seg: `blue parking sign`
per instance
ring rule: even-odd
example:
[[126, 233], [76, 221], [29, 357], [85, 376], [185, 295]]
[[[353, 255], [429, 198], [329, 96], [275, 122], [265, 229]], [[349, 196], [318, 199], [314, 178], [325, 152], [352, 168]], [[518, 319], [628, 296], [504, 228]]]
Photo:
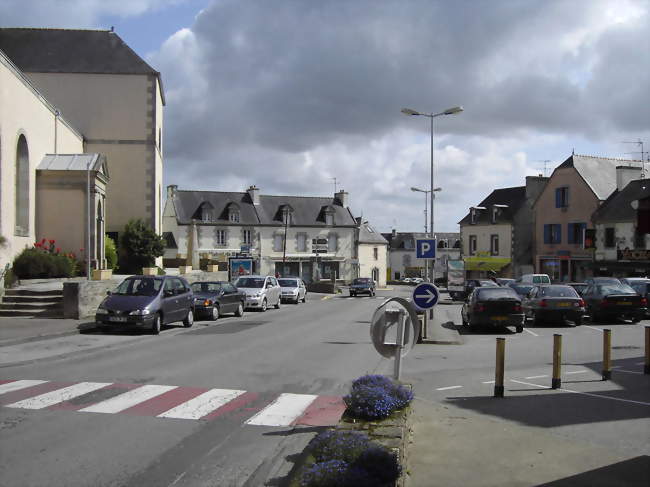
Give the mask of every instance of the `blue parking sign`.
[[416, 258], [423, 259], [435, 259], [436, 247], [436, 239], [416, 239]]

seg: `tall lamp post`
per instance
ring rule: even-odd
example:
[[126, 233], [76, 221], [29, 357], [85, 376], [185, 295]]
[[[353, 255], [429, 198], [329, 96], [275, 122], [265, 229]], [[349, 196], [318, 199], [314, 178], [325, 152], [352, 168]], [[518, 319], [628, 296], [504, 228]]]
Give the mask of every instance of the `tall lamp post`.
[[[432, 192], [431, 190], [425, 190], [415, 187], [410, 187], [411, 191], [416, 192], [420, 192], [425, 194], [425, 199], [424, 218], [425, 216], [424, 233], [427, 234], [428, 230], [427, 224], [428, 225], [427, 213], [428, 199], [427, 201], [428, 194]], [[428, 262], [429, 261], [425, 260], [424, 267], [425, 273], [425, 277], [428, 277]], [[433, 189], [434, 199], [435, 197], [435, 192], [439, 192], [443, 189], [439, 187]]]
[[[440, 116], [457, 114], [463, 111], [462, 106], [456, 106], [437, 113], [424, 113], [408, 108], [404, 108], [400, 111], [405, 115], [414, 116], [422, 116], [430, 118], [430, 191], [432, 194], [430, 201], [430, 238], [434, 238], [434, 190], [434, 153], [433, 149], [434, 131], [434, 126], [433, 119]], [[430, 282], [435, 284], [435, 268], [432, 264], [430, 274]]]

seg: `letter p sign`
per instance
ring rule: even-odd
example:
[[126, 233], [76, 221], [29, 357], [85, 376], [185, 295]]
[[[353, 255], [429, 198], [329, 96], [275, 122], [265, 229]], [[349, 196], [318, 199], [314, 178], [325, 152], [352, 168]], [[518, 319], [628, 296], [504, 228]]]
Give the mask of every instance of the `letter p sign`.
[[416, 258], [423, 259], [435, 259], [436, 242], [435, 239], [416, 239]]

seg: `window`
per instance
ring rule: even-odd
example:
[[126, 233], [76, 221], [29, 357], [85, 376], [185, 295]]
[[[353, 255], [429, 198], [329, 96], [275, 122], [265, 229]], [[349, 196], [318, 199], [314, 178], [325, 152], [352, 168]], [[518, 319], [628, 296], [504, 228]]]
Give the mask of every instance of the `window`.
[[471, 208], [470, 211], [470, 222], [471, 224], [475, 224], [476, 222], [476, 210], [475, 208]]
[[336, 234], [329, 234], [328, 237], [328, 252], [333, 253], [337, 251], [338, 249], [338, 235]]
[[227, 234], [226, 230], [216, 230], [215, 234], [216, 244], [221, 246], [225, 246], [227, 243]]
[[379, 248], [375, 247], [373, 249], [373, 254], [374, 260], [378, 260], [378, 249]]
[[568, 234], [567, 236], [569, 244], [578, 244], [582, 245], [583, 241], [583, 235], [586, 228], [586, 223], [568, 223]]
[[496, 207], [492, 207], [492, 223], [496, 223], [497, 218], [498, 214], [498, 208]]
[[281, 234], [275, 234], [274, 237], [273, 245], [273, 249], [275, 252], [279, 252], [283, 250], [284, 242], [284, 236]]
[[461, 247], [461, 241], [458, 239], [456, 239], [454, 243], [454, 246], [452, 247], [460, 249]]
[[297, 251], [300, 252], [306, 252], [307, 250], [307, 235], [303, 233], [301, 233], [296, 235], [296, 243]]
[[446, 239], [441, 239], [438, 243], [437, 247], [439, 248], [437, 249], [444, 249], [448, 247], [448, 244]]
[[30, 216], [29, 212], [30, 202], [30, 181], [29, 152], [27, 142], [25, 136], [21, 134], [18, 140], [16, 152], [15, 179], [15, 235], [22, 236], [29, 236], [29, 228]]
[[544, 224], [544, 244], [557, 244], [561, 243], [561, 224]]
[[242, 236], [243, 242], [244, 244], [249, 245], [252, 243], [252, 230], [248, 229], [244, 229], [242, 232]]
[[567, 208], [569, 205], [569, 187], [560, 187], [556, 188], [555, 197], [555, 204], [556, 208]]
[[495, 234], [492, 234], [490, 238], [490, 249], [491, 255], [499, 255], [499, 236]]
[[329, 212], [325, 214], [325, 221], [326, 225], [330, 225], [328, 226], [334, 225], [334, 214]]
[[645, 234], [637, 231], [634, 236], [634, 245], [635, 249], [645, 249]]
[[238, 210], [232, 209], [229, 212], [229, 221], [235, 223], [239, 223], [240, 221], [240, 214]]
[[407, 254], [404, 254], [402, 258], [402, 262], [404, 267], [410, 267], [411, 265], [411, 255]]
[[477, 249], [477, 239], [476, 235], [470, 235], [469, 238], [469, 253], [470, 255], [474, 255], [476, 253]]
[[615, 233], [615, 228], [613, 227], [607, 227], [609, 228], [605, 228], [605, 247], [608, 248], [613, 248], [616, 246], [615, 241], [616, 234]]

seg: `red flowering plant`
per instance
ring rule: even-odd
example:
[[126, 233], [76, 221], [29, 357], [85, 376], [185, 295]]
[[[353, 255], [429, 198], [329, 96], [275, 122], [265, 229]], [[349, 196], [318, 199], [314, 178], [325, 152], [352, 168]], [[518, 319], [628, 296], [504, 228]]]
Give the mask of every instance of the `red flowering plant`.
[[32, 248], [25, 249], [15, 260], [13, 267], [15, 274], [22, 279], [37, 278], [71, 277], [77, 274], [79, 265], [74, 255], [70, 253], [62, 253], [61, 248], [56, 246], [56, 240], [43, 238], [42, 240], [35, 242]]

